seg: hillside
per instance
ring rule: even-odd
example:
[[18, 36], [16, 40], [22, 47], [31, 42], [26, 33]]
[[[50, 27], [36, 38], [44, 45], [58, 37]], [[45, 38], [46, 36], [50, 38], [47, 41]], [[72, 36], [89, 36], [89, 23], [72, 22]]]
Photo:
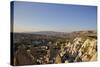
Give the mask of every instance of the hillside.
[[[96, 61], [97, 59], [97, 33], [93, 31], [76, 31], [78, 32], [73, 32], [65, 34], [66, 33], [61, 33], [61, 31], [59, 36], [55, 34], [55, 35], [51, 36], [53, 35], [40, 34], [32, 33], [15, 33], [13, 34], [14, 38], [13, 40], [14, 42], [13, 46], [14, 54], [14, 65], [23, 65], [27, 64], [25, 65], [32, 64], [53, 64], [64, 63], [79, 62]], [[55, 32], [58, 34], [59, 32]], [[51, 33], [46, 33], [49, 34]]]

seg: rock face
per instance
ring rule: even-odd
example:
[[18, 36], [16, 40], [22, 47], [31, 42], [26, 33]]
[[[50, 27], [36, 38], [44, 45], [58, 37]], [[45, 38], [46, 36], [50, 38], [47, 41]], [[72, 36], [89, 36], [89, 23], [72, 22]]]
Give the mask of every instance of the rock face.
[[[67, 45], [66, 43], [65, 49], [66, 47], [67, 49], [61, 52], [61, 55], [63, 55], [62, 58], [66, 57], [65, 58], [65, 59], [64, 63], [67, 59], [67, 61], [72, 62], [83, 62], [92, 61], [96, 61], [97, 59], [97, 40], [94, 38], [90, 38], [90, 37], [83, 39], [85, 38], [80, 37], [76, 37], [73, 41], [73, 43], [70, 43], [70, 41]], [[65, 53], [64, 54], [64, 52], [65, 52]]]
[[[82, 61], [95, 61], [96, 60], [96, 58], [93, 59], [92, 58], [96, 55], [97, 52], [96, 50], [97, 48], [96, 46], [97, 45], [97, 40], [94, 39], [86, 39], [86, 40], [81, 47], [79, 51], [79, 54], [78, 55], [79, 57], [82, 58]], [[91, 59], [92, 59], [92, 60]]]
[[61, 59], [60, 55], [56, 55], [58, 56], [55, 58], [55, 63], [57, 64], [61, 63]]

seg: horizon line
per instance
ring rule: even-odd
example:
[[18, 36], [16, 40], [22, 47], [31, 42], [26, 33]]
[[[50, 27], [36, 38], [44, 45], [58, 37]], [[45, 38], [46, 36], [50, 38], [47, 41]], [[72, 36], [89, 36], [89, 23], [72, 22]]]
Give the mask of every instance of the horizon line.
[[25, 31], [21, 32], [16, 32], [12, 31], [10, 32], [17, 33], [29, 33], [42, 32], [56, 32], [69, 33], [74, 32], [87, 31], [96, 31], [97, 33], [97, 30], [79, 30], [75, 31], [29, 31], [23, 32]]

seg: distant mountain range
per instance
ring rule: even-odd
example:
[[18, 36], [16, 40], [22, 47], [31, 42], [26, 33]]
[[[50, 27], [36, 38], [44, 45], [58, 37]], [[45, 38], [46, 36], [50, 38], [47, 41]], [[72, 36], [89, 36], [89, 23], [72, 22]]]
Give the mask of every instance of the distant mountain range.
[[38, 32], [33, 32], [31, 33], [36, 34], [49, 35], [53, 35], [51, 36], [60, 35], [64, 35], [69, 33], [60, 32], [50, 31], [40, 31]]
[[35, 32], [31, 32], [31, 34], [37, 34], [44, 35], [53, 36], [66, 37], [72, 37], [82, 35], [88, 35], [86, 36], [91, 35], [96, 36], [97, 35], [97, 31], [89, 30], [87, 31], [77, 31], [68, 33], [66, 32], [61, 32], [49, 31], [43, 31]]
[[[70, 38], [68, 37], [72, 38], [78, 36], [97, 36], [97, 31], [91, 30], [87, 30], [89, 31], [80, 31], [68, 32], [62, 32], [50, 31], [45, 31], [33, 32], [28, 32], [28, 34], [37, 34], [42, 35], [53, 36], [67, 38], [65, 37]], [[22, 32], [25, 33], [27, 32]]]

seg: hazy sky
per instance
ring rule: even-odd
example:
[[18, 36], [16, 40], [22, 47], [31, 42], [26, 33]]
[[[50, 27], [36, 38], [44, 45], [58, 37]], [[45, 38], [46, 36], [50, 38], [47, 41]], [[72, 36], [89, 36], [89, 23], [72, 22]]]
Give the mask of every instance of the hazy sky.
[[97, 26], [97, 10], [96, 6], [86, 6], [76, 5], [72, 5], [52, 4], [37, 3], [29, 2], [20, 2], [16, 1], [18, 2], [14, 2], [14, 32], [27, 32], [44, 31], [51, 31], [68, 32], [74, 31], [85, 30], [96, 30]]

